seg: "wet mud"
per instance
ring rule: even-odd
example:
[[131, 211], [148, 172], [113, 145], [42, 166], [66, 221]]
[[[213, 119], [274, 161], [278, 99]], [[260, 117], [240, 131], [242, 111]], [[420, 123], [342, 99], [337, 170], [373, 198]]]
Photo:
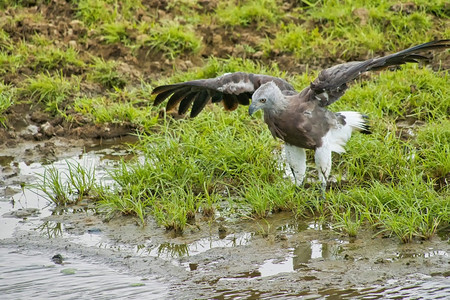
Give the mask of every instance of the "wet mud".
[[[74, 144], [66, 140], [52, 139], [53, 147], [46, 147], [47, 152], [38, 151], [40, 143], [26, 143], [20, 147], [31, 150], [33, 154], [14, 155], [14, 148], [1, 157], [0, 200], [0, 222], [2, 229], [0, 237], [1, 273], [13, 275], [3, 277], [0, 291], [8, 299], [15, 299], [36, 293], [41, 296], [52, 295], [65, 300], [65, 296], [52, 288], [51, 282], [74, 288], [73, 295], [101, 299], [110, 299], [119, 295], [129, 298], [169, 299], [294, 299], [302, 296], [308, 299], [366, 297], [377, 299], [393, 297], [408, 298], [440, 298], [450, 294], [449, 234], [444, 232], [431, 239], [403, 245], [396, 237], [374, 236], [374, 230], [367, 228], [351, 239], [334, 231], [328, 225], [305, 219], [296, 219], [292, 214], [283, 212], [270, 215], [266, 220], [232, 220], [221, 217], [203, 220], [186, 230], [183, 235], [175, 235], [161, 227], [149, 216], [146, 227], [141, 227], [136, 218], [123, 216], [106, 220], [90, 203], [69, 207], [64, 211], [56, 210], [43, 198], [21, 186], [23, 181], [32, 182], [48, 162], [62, 168], [64, 160], [69, 158], [96, 164], [98, 180], [108, 180], [107, 171], [119, 159], [131, 155], [126, 147], [116, 141], [112, 144], [98, 145], [93, 142]], [[74, 287], [83, 283], [89, 286], [85, 294], [77, 294]], [[39, 267], [53, 279], [46, 281], [37, 275]], [[116, 282], [117, 289], [111, 285], [101, 288], [100, 282]]]

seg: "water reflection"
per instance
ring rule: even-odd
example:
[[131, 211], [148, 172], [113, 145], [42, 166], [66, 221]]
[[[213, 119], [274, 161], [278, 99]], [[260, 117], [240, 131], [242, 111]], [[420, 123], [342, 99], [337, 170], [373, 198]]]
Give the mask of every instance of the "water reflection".
[[405, 258], [415, 258], [419, 257], [426, 258], [430, 258], [436, 256], [438, 256], [449, 257], [449, 253], [447, 251], [443, 250], [439, 250], [429, 249], [431, 250], [423, 253], [411, 252], [406, 251], [397, 253], [397, 257], [398, 259]]
[[217, 299], [447, 299], [450, 294], [450, 286], [446, 278], [439, 278], [432, 281], [409, 279], [401, 281], [389, 282], [383, 286], [374, 286], [362, 288], [325, 288], [317, 290], [308, 290], [296, 293], [282, 292], [259, 291], [254, 289], [242, 290], [217, 290], [217, 294], [212, 298]]
[[347, 241], [337, 240], [332, 243], [324, 243], [314, 239], [313, 241], [302, 243], [296, 247], [291, 249], [289, 254], [284, 261], [280, 261], [273, 259], [267, 261], [258, 269], [262, 276], [270, 276], [285, 272], [292, 272], [299, 269], [303, 269], [307, 268], [307, 263], [314, 259], [334, 260], [344, 258], [341, 254], [344, 250], [342, 245]]
[[8, 166], [14, 161], [14, 157], [12, 156], [0, 156], [0, 166]]
[[[59, 225], [52, 222], [46, 222], [42, 224], [40, 220], [53, 214], [60, 215], [70, 212], [74, 213], [85, 212], [92, 208], [82, 202], [76, 207], [55, 208], [53, 204], [43, 196], [41, 192], [32, 186], [31, 184], [35, 183], [39, 175], [44, 173], [47, 166], [42, 162], [35, 162], [15, 161], [15, 158], [11, 156], [0, 156], [0, 191], [0, 225], [2, 229], [0, 232], [0, 238], [11, 238], [17, 229], [36, 229], [41, 231], [49, 237], [61, 236], [63, 229], [59, 223]], [[119, 145], [103, 144], [105, 145], [91, 147], [84, 150], [80, 149], [79, 155], [73, 156], [70, 160], [71, 162], [78, 163], [86, 169], [95, 168], [96, 181], [101, 182], [105, 185], [111, 184], [112, 180], [107, 171], [113, 166], [122, 158], [128, 159], [135, 155], [128, 150], [123, 150], [124, 145]], [[39, 209], [40, 213], [39, 217], [29, 216], [25, 222], [18, 216], [17, 210]], [[68, 173], [68, 167], [66, 159], [60, 159], [53, 162], [53, 166], [65, 177]], [[29, 185], [25, 188], [19, 181], [24, 181]], [[136, 137], [130, 140], [130, 142], [135, 141]], [[9, 216], [15, 216], [15, 218], [6, 218]]]
[[40, 231], [42, 233], [47, 234], [45, 235], [49, 238], [53, 238], [57, 237], [62, 236], [63, 232], [63, 227], [61, 223], [60, 222], [46, 221], [41, 225], [36, 228], [36, 230]]
[[154, 256], [167, 259], [178, 258], [189, 256], [193, 256], [211, 249], [213, 248], [228, 247], [234, 247], [248, 244], [253, 236], [251, 233], [241, 233], [239, 234], [231, 234], [222, 239], [218, 239], [214, 237], [207, 237], [191, 243], [162, 243], [157, 246], [151, 245], [140, 245], [136, 246], [136, 250], [137, 254], [144, 255]]
[[296, 219], [296, 221], [283, 225], [277, 228], [277, 229], [285, 234], [295, 234], [308, 229], [309, 228], [309, 224], [305, 222], [297, 221]]
[[342, 244], [348, 243], [347, 242], [339, 240], [332, 244], [328, 243], [323, 243], [317, 240], [312, 240], [314, 241], [303, 243], [301, 244], [294, 249], [294, 270], [296, 265], [300, 265], [308, 263], [312, 259], [317, 259], [321, 258], [329, 260], [334, 260], [342, 257], [340, 254], [343, 250]]

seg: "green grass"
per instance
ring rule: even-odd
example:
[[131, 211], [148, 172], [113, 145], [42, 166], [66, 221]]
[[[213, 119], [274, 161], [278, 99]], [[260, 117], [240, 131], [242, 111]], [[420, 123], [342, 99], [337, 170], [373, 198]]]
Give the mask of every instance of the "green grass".
[[[185, 0], [168, 1], [166, 5], [156, 7], [140, 0], [82, 0], [64, 2], [70, 9], [61, 17], [67, 20], [64, 26], [45, 26], [48, 16], [25, 7], [33, 3], [23, 1], [3, 1], [0, 5], [7, 12], [0, 21], [0, 123], [8, 127], [8, 112], [14, 105], [26, 102], [34, 109], [45, 109], [55, 116], [64, 116], [67, 123], [77, 120], [70, 115], [81, 114], [94, 123], [110, 123], [128, 127], [140, 133], [140, 142], [135, 146], [142, 159], [124, 163], [112, 172], [115, 186], [92, 186], [94, 172], [69, 163], [70, 171], [63, 174], [60, 170], [49, 168], [41, 179], [40, 188], [57, 205], [71, 204], [96, 194], [102, 212], [111, 217], [120, 214], [135, 216], [145, 225], [148, 217], [154, 217], [162, 227], [180, 232], [204, 218], [209, 219], [220, 215], [234, 221], [243, 218], [263, 219], [281, 210], [292, 211], [297, 218], [312, 217], [321, 222], [331, 222], [333, 228], [351, 236], [357, 235], [360, 228], [371, 226], [375, 235], [394, 235], [404, 242], [429, 237], [449, 223], [450, 124], [449, 73], [410, 65], [396, 71], [370, 75], [372, 79], [359, 81], [337, 102], [329, 108], [334, 111], [355, 110], [369, 115], [373, 132], [370, 136], [355, 134], [348, 144], [348, 153], [333, 156], [332, 174], [338, 183], [327, 193], [327, 200], [321, 200], [315, 173], [312, 169], [306, 175], [314, 181], [308, 189], [296, 189], [284, 175], [279, 161], [281, 144], [272, 138], [259, 114], [249, 119], [245, 107], [229, 113], [217, 106], [209, 107], [195, 119], [174, 120], [159, 114], [160, 107], [151, 107], [151, 90], [157, 85], [217, 76], [227, 72], [243, 71], [284, 77], [300, 91], [312, 81], [322, 67], [348, 60], [363, 59], [396, 51], [427, 41], [450, 36], [449, 15], [445, 0], [413, 0], [415, 7], [410, 11], [394, 9], [398, 1], [333, 0], [329, 1], [227, 0], [212, 2]], [[180, 62], [188, 60], [195, 66], [179, 73]], [[448, 52], [441, 51], [440, 59], [448, 61]], [[262, 60], [244, 59], [258, 53]], [[37, 1], [43, 8], [49, 1]], [[218, 49], [219, 56], [209, 55]]]
[[43, 174], [36, 174], [39, 178], [37, 183], [31, 186], [40, 192], [42, 192], [47, 199], [52, 202], [58, 206], [64, 206], [71, 202], [69, 185], [64, 181], [63, 176], [59, 169], [53, 166], [46, 168]]
[[76, 16], [81, 20], [89, 26], [93, 26], [99, 23], [106, 23], [113, 22], [117, 15], [117, 12], [109, 4], [108, 6], [108, 1], [98, 0], [82, 0], [78, 1], [76, 9], [77, 11]]
[[14, 101], [14, 97], [15, 89], [8, 85], [2, 84], [4, 83], [0, 83], [0, 122], [5, 128], [7, 119], [2, 115], [13, 105]]
[[[114, 176], [119, 188], [117, 193], [130, 195], [130, 190], [142, 191], [144, 196], [138, 193], [132, 202], [138, 202], [142, 200], [149, 205], [150, 211], [154, 213], [160, 223], [168, 228], [179, 230], [183, 229], [187, 221], [187, 216], [192, 216], [201, 211], [208, 215], [220, 197], [220, 193], [228, 191], [237, 197], [241, 192], [234, 189], [258, 178], [271, 180], [281, 173], [272, 157], [271, 148], [262, 146], [259, 141], [263, 139], [268, 145], [274, 145], [274, 141], [266, 130], [250, 119], [244, 118], [242, 111], [229, 114], [224, 113], [217, 109], [213, 112], [207, 112], [195, 119], [178, 123], [166, 121], [159, 130], [163, 134], [152, 134], [141, 136], [141, 143], [137, 147], [145, 155], [145, 161], [132, 164], [118, 169]], [[145, 202], [149, 194], [155, 201]], [[119, 205], [117, 211], [123, 210]]]
[[116, 43], [120, 42], [125, 44], [129, 44], [130, 43], [129, 39], [129, 35], [127, 31], [127, 24], [123, 23], [106, 23], [108, 24], [104, 24], [101, 28], [101, 32], [104, 39], [106, 43]]
[[95, 169], [91, 166], [82, 166], [79, 162], [68, 160], [66, 160], [66, 164], [67, 168], [62, 169], [54, 165], [46, 166], [42, 174], [35, 174], [38, 178], [37, 182], [29, 186], [37, 193], [40, 194], [57, 206], [65, 206], [78, 203], [98, 189], [95, 183]]
[[82, 114], [90, 118], [96, 123], [132, 124], [135, 127], [146, 130], [149, 130], [157, 123], [158, 117], [154, 112], [147, 100], [149, 95], [145, 83], [140, 89], [127, 90], [126, 88], [122, 89], [115, 88], [113, 92], [101, 97], [91, 97], [83, 96], [75, 99], [73, 105], [73, 110]]
[[77, 196], [77, 202], [81, 201], [84, 198], [89, 195], [89, 194], [95, 187], [95, 169], [92, 167], [87, 168], [82, 166], [80, 163], [67, 160], [66, 162], [68, 169], [68, 182], [73, 189]]
[[86, 65], [80, 58], [79, 60], [78, 51], [70, 47], [64, 49], [52, 47], [43, 47], [36, 51], [34, 61], [32, 66], [38, 70], [44, 70], [48, 71], [53, 70], [58, 70], [69, 67], [82, 68]]
[[348, 210], [351, 209], [356, 212], [353, 217], [364, 216], [371, 224], [377, 228], [376, 233], [381, 233], [385, 232], [396, 235], [404, 242], [408, 242], [415, 238], [421, 238], [428, 239], [433, 235], [441, 223], [448, 223], [449, 217], [449, 192], [438, 193], [434, 189], [433, 182], [429, 180], [424, 181], [420, 173], [414, 173], [410, 171], [411, 175], [405, 177], [399, 182], [395, 184], [391, 183], [382, 183], [376, 180], [366, 188], [360, 187], [355, 187], [351, 188], [346, 191], [332, 191], [326, 196], [329, 196], [334, 208], [339, 207], [345, 212], [334, 211], [333, 213], [338, 222], [338, 226], [344, 223], [341, 219], [348, 218]]
[[22, 97], [28, 98], [39, 103], [44, 104], [46, 110], [54, 114], [60, 113], [63, 108], [63, 102], [67, 100], [67, 98], [75, 94], [79, 89], [79, 83], [77, 78], [73, 77], [69, 80], [61, 74], [55, 76], [55, 75], [48, 73], [46, 74], [40, 74], [35, 77], [29, 79], [25, 82], [25, 86], [20, 91]]
[[259, 0], [255, 1], [224, 1], [220, 2], [216, 10], [215, 18], [217, 18], [217, 22], [227, 25], [234, 26], [240, 25], [241, 26], [247, 26], [253, 23], [257, 25], [257, 27], [272, 25], [280, 18], [281, 14], [277, 1], [271, 0]]
[[187, 53], [198, 54], [202, 47], [201, 37], [197, 35], [189, 26], [183, 25], [173, 21], [168, 21], [163, 24], [152, 24], [145, 33], [146, 35], [142, 40], [142, 46], [148, 46], [152, 51], [164, 53], [168, 58], [173, 59], [182, 54]]
[[90, 72], [87, 77], [92, 81], [100, 84], [106, 88], [123, 88], [127, 84], [127, 80], [126, 75], [118, 71], [119, 63], [113, 60], [107, 61], [103, 59], [98, 57], [94, 57], [90, 66]]

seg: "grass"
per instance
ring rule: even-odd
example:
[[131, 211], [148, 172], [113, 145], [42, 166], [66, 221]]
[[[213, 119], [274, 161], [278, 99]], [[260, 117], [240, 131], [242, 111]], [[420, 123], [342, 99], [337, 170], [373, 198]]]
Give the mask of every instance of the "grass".
[[144, 85], [139, 89], [129, 90], [126, 88], [122, 89], [116, 88], [111, 92], [105, 96], [99, 97], [93, 97], [83, 96], [75, 99], [73, 105], [73, 110], [88, 117], [96, 123], [130, 124], [140, 130], [150, 130], [157, 122], [158, 116], [153, 114], [150, 105], [147, 101], [148, 94]]
[[[235, 114], [225, 114], [219, 113], [220, 119], [212, 118], [217, 112], [205, 114], [192, 122], [184, 122], [176, 124], [166, 121], [160, 130], [166, 134], [162, 135], [149, 134], [141, 136], [141, 144], [138, 148], [145, 156], [145, 161], [125, 166], [117, 170], [114, 177], [118, 185], [118, 194], [124, 193], [129, 195], [132, 190], [141, 191], [145, 194], [134, 194], [134, 203], [141, 201], [147, 203], [159, 222], [167, 228], [179, 230], [184, 228], [189, 216], [193, 217], [200, 211], [209, 216], [215, 204], [220, 198], [219, 193], [243, 184], [252, 179], [241, 175], [248, 175], [248, 169], [253, 168], [253, 177], [269, 178], [275, 176], [269, 170], [276, 170], [276, 162], [272, 161], [270, 151], [260, 151], [261, 145], [254, 144], [263, 136], [268, 144], [272, 144], [273, 140], [267, 131], [258, 128], [252, 120], [247, 120]], [[243, 131], [245, 124], [253, 123], [254, 130]], [[155, 200], [147, 202], [146, 198], [151, 196]], [[241, 143], [242, 138], [246, 139], [247, 145]], [[228, 144], [231, 140], [235, 140], [232, 145]], [[118, 206], [116, 210], [121, 211], [122, 207]], [[259, 161], [259, 165], [254, 164]]]
[[83, 167], [79, 162], [66, 161], [68, 169], [68, 182], [74, 190], [77, 195], [77, 202], [81, 201], [85, 197], [95, 188], [95, 169], [91, 167], [87, 168]]
[[38, 182], [31, 187], [33, 187], [40, 192], [44, 193], [45, 197], [50, 201], [59, 206], [64, 206], [71, 202], [70, 197], [70, 192], [68, 184], [64, 182], [62, 173], [54, 166], [45, 169], [44, 174], [36, 174], [39, 178]]
[[[94, 123], [113, 123], [139, 132], [140, 142], [135, 146], [142, 159], [124, 163], [111, 173], [116, 184], [110, 187], [93, 185], [94, 172], [68, 162], [68, 170], [63, 171], [50, 167], [40, 179], [39, 189], [58, 205], [68, 205], [98, 193], [98, 206], [111, 217], [120, 214], [136, 216], [144, 226], [151, 215], [165, 228], [181, 232], [203, 218], [210, 219], [215, 217], [263, 219], [280, 210], [292, 211], [298, 218], [313, 216], [317, 221], [333, 223], [333, 228], [354, 237], [362, 226], [372, 226], [375, 235], [394, 235], [404, 242], [431, 237], [435, 232], [449, 223], [450, 122], [449, 73], [410, 65], [394, 72], [382, 72], [355, 83], [342, 99], [329, 108], [334, 111], [355, 110], [369, 115], [373, 132], [370, 136], [355, 134], [347, 146], [348, 152], [342, 155], [334, 155], [332, 173], [337, 182], [322, 201], [315, 182], [316, 174], [311, 169], [306, 176], [313, 179], [309, 189], [296, 189], [285, 176], [280, 161], [281, 144], [272, 138], [261, 118], [248, 118], [244, 107], [230, 113], [216, 106], [210, 107], [196, 118], [175, 121], [158, 113], [162, 107], [152, 107], [150, 92], [157, 85], [217, 76], [227, 72], [242, 71], [267, 74], [285, 78], [300, 90], [313, 80], [321, 68], [346, 60], [363, 59], [403, 49], [419, 43], [450, 36], [449, 18], [446, 0], [414, 0], [412, 10], [399, 9], [396, 1], [333, 0], [329, 1], [225, 0], [217, 2], [178, 0], [155, 6], [139, 0], [82, 0], [63, 2], [67, 10], [58, 13], [58, 21], [47, 27], [50, 10], [41, 9], [31, 12], [26, 1], [4, 1], [0, 5], [6, 12], [0, 21], [0, 122], [7, 128], [9, 112], [16, 104], [29, 103], [33, 109], [45, 109], [55, 116], [65, 116], [66, 123], [77, 120], [70, 115], [81, 114]], [[448, 60], [448, 53], [438, 56], [444, 61]], [[37, 1], [43, 8], [48, 1]], [[186, 61], [184, 71], [177, 71]], [[262, 57], [253, 60], [244, 57]]]
[[276, 1], [272, 0], [258, 0], [256, 1], [224, 1], [220, 2], [217, 8], [215, 17], [217, 18], [218, 22], [231, 26], [247, 26], [252, 23], [257, 24], [257, 27], [272, 25], [280, 18], [281, 12]]
[[78, 51], [70, 47], [63, 49], [52, 47], [43, 47], [36, 51], [35, 57], [32, 66], [38, 70], [46, 70], [44, 71], [58, 70], [70, 67], [75, 68], [84, 68], [85, 64], [78, 56]]
[[113, 88], [122, 88], [126, 85], [127, 81], [126, 76], [118, 71], [119, 63], [115, 61], [106, 61], [103, 59], [98, 57], [94, 57], [90, 66], [90, 72], [88, 78], [94, 82], [98, 83], [105, 87], [110, 89]]
[[[365, 188], [358, 187], [349, 189], [345, 193], [332, 191], [328, 195], [334, 207], [341, 207], [345, 212], [339, 212], [333, 211], [334, 217], [337, 219], [339, 227], [344, 227], [349, 232], [346, 219], [364, 217], [374, 226], [378, 228], [377, 233], [387, 233], [396, 235], [404, 242], [410, 242], [414, 237], [428, 239], [434, 234], [440, 224], [448, 222], [449, 218], [449, 205], [448, 201], [449, 197], [448, 191], [441, 194], [434, 190], [433, 182], [429, 180], [424, 181], [421, 174], [412, 174], [411, 176], [403, 178], [398, 184], [386, 184], [376, 181]], [[349, 214], [349, 208], [356, 212], [353, 214]]]
[[43, 73], [29, 79], [25, 82], [25, 86], [20, 90], [21, 96], [31, 99], [39, 104], [43, 104], [46, 110], [56, 115], [61, 111], [63, 103], [69, 97], [75, 94], [79, 89], [78, 79], [75, 77], [68, 79], [61, 74], [54, 75], [49, 73], [45, 74]]
[[7, 120], [5, 116], [4, 118], [4, 113], [13, 105], [15, 89], [11, 88], [11, 86], [0, 83], [0, 122], [5, 128], [6, 126], [6, 122]]
[[66, 167], [56, 167], [55, 165], [51, 165], [45, 168], [43, 174], [36, 174], [38, 181], [30, 186], [35, 190], [36, 193], [41, 194], [49, 201], [53, 203], [57, 206], [66, 206], [78, 203], [93, 193], [97, 188], [95, 181], [95, 170], [92, 165], [86, 167], [75, 161], [66, 160]]
[[152, 51], [161, 52], [171, 59], [175, 58], [181, 54], [186, 53], [198, 54], [202, 47], [201, 37], [197, 36], [193, 30], [189, 26], [183, 25], [173, 21], [168, 21], [163, 24], [152, 24], [145, 33], [148, 34], [142, 40], [143, 46], [148, 46]]

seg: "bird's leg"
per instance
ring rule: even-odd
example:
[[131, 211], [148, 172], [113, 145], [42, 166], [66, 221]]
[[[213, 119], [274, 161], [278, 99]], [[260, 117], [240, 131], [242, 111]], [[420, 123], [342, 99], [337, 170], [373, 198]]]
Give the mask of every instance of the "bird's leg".
[[306, 154], [304, 149], [294, 146], [285, 143], [285, 149], [286, 159], [288, 163], [294, 179], [294, 183], [298, 186], [302, 185], [305, 176], [306, 170]]
[[294, 168], [291, 166], [290, 165], [290, 169], [294, 179], [294, 182], [297, 182], [297, 176], [296, 176]]
[[315, 154], [315, 160], [316, 166], [318, 171], [319, 179], [322, 183], [321, 185], [322, 195], [325, 200], [325, 195], [327, 184], [328, 178], [330, 174], [331, 168], [331, 150], [330, 150], [326, 147], [321, 147], [316, 149]]

